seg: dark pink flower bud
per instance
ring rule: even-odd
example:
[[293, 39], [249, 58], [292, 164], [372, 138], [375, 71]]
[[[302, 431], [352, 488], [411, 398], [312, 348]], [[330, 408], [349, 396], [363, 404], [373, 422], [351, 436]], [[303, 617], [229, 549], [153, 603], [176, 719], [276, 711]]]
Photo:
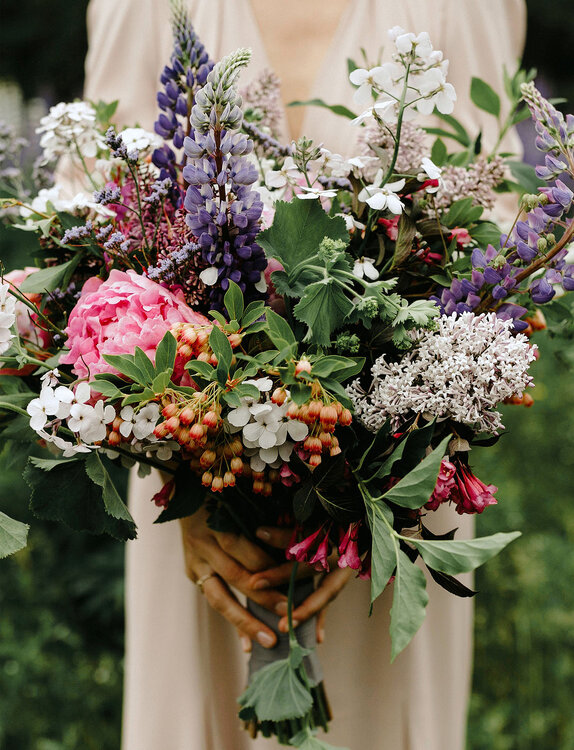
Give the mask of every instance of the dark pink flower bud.
[[358, 543], [358, 539], [359, 523], [351, 523], [339, 546], [339, 552], [340, 556], [338, 562], [338, 566], [342, 568], [348, 567], [357, 570], [361, 567], [361, 561], [359, 556]]
[[458, 514], [469, 513], [482, 513], [486, 507], [497, 503], [494, 493], [499, 489], [493, 485], [486, 485], [473, 474], [469, 467], [459, 464], [456, 476], [456, 487], [452, 492], [450, 498], [456, 505]]

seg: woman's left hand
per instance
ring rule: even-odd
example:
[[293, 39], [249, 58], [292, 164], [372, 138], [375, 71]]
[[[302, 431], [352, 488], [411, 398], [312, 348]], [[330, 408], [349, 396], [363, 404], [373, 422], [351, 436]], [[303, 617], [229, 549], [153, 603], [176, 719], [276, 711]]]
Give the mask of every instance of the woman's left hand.
[[[318, 586], [292, 613], [294, 628], [317, 614], [317, 642], [322, 643], [324, 639], [324, 624], [326, 608], [329, 603], [335, 599], [355, 571], [351, 569], [336, 567], [336, 557], [330, 559], [332, 570], [322, 578]], [[289, 561], [279, 565], [254, 573], [249, 582], [249, 586], [255, 590], [261, 590], [278, 587], [289, 582], [294, 562]], [[287, 549], [292, 536], [292, 529], [269, 527], [260, 527], [256, 533], [257, 537], [270, 546], [281, 549]], [[300, 564], [298, 572], [298, 578], [310, 577], [316, 574], [316, 569], [306, 564]], [[279, 631], [288, 632], [288, 622], [286, 614], [279, 622]]]

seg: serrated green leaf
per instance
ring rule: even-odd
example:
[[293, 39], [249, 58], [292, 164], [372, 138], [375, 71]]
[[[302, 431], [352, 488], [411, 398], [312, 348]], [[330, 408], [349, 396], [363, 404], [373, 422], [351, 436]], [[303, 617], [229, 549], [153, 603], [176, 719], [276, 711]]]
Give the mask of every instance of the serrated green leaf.
[[249, 714], [253, 711], [260, 721], [280, 721], [304, 717], [312, 707], [313, 700], [310, 691], [302, 682], [297, 673], [291, 666], [288, 659], [281, 659], [265, 666], [254, 674], [248, 687], [240, 697], [238, 701], [241, 707], [240, 718], [245, 710]]
[[428, 501], [435, 488], [442, 459], [445, 454], [446, 448], [451, 438], [450, 434], [442, 440], [437, 448], [433, 451], [395, 485], [385, 492], [384, 496], [385, 500], [407, 508], [414, 509], [422, 507]]
[[299, 748], [299, 750], [348, 750], [348, 748], [336, 747], [314, 736], [313, 731], [308, 729], [305, 729], [298, 733], [288, 741], [291, 746]]
[[426, 591], [426, 579], [422, 570], [410, 560], [403, 551], [399, 550], [397, 560], [397, 566], [395, 576], [390, 630], [391, 638], [391, 662], [408, 645], [424, 621], [428, 599], [428, 595]]
[[469, 540], [436, 541], [413, 539], [408, 539], [419, 551], [425, 562], [429, 567], [451, 575], [472, 571], [497, 554], [512, 541], [520, 536], [520, 531], [510, 533], [498, 533], [485, 537]]
[[332, 332], [342, 326], [346, 317], [350, 314], [354, 307], [352, 302], [343, 291], [333, 278], [326, 278], [308, 286], [293, 311], [296, 318], [307, 325], [309, 330], [304, 340], [318, 346], [329, 346]]
[[124, 540], [136, 537], [135, 528], [133, 522], [115, 518], [107, 512], [102, 495], [102, 487], [94, 483], [87, 474], [85, 460], [81, 459], [53, 462], [51, 468], [48, 461], [30, 457], [23, 475], [25, 480], [32, 490], [30, 506], [34, 514], [41, 518], [60, 521], [75, 530], [81, 530], [93, 533], [107, 533], [116, 538]]
[[26, 546], [29, 527], [28, 525], [11, 518], [2, 512], [0, 512], [0, 559], [1, 559], [17, 552]]
[[85, 462], [85, 469], [88, 476], [93, 482], [102, 488], [102, 497], [106, 511], [110, 515], [114, 518], [132, 523], [135, 533], [135, 523], [127, 507], [121, 498], [98, 452], [94, 451], [87, 455]]
[[231, 280], [229, 280], [229, 286], [224, 296], [224, 304], [229, 316], [229, 320], [233, 320], [240, 321], [244, 311], [244, 299], [243, 294], [239, 286]]
[[500, 98], [497, 93], [493, 90], [491, 86], [481, 79], [473, 76], [471, 82], [470, 95], [471, 99], [474, 104], [481, 109], [497, 117], [500, 115]]
[[157, 372], [161, 372], [168, 371], [172, 374], [177, 351], [177, 343], [175, 338], [171, 332], [167, 331], [156, 349], [155, 362], [155, 368]]
[[315, 256], [324, 237], [348, 243], [349, 237], [344, 220], [340, 217], [330, 218], [321, 207], [318, 201], [298, 200], [290, 203], [280, 201], [276, 203], [273, 225], [257, 235], [257, 242], [266, 251], [266, 256], [278, 259], [288, 274], [300, 263], [307, 261]]
[[20, 286], [20, 291], [24, 293], [42, 293], [54, 291], [57, 288], [66, 288], [73, 272], [82, 257], [82, 253], [78, 252], [71, 260], [65, 263], [40, 270], [30, 275], [24, 280]]

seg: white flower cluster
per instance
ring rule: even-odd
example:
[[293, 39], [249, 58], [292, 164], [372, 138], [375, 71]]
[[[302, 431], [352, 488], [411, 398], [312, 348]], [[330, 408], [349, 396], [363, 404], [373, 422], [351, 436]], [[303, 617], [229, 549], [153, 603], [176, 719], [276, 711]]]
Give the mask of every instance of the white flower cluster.
[[[116, 410], [112, 405], [104, 405], [104, 400], [97, 400], [93, 405], [88, 402], [93, 398], [88, 382], [81, 382], [75, 388], [59, 385], [59, 372], [55, 370], [43, 375], [40, 395], [28, 404], [27, 411], [30, 416], [30, 427], [46, 441], [51, 443], [64, 452], [65, 458], [79, 452], [88, 452], [107, 437], [107, 425], [112, 423], [116, 417]], [[120, 426], [120, 433], [127, 438], [133, 432], [134, 442], [149, 439], [155, 440], [153, 430], [159, 418], [159, 405], [150, 403], [135, 413], [133, 407], [127, 406], [122, 409], [120, 416], [123, 421]], [[64, 420], [69, 431], [74, 432], [76, 443], [61, 438], [57, 433]]]
[[350, 82], [358, 87], [354, 95], [355, 101], [361, 106], [371, 105], [352, 122], [359, 123], [374, 116], [387, 122], [396, 121], [405, 83], [405, 79], [408, 70], [408, 87], [406, 91], [405, 103], [408, 108], [415, 108], [420, 113], [426, 115], [431, 114], [435, 106], [442, 114], [450, 114], [453, 110], [456, 93], [452, 84], [447, 83], [448, 61], [443, 59], [441, 50], [434, 50], [427, 32], [422, 32], [418, 35], [406, 32], [400, 27], [396, 26], [388, 32], [396, 47], [396, 52], [392, 61], [368, 70], [360, 68], [353, 70], [350, 75]]
[[104, 147], [104, 140], [102, 135], [96, 128], [96, 112], [92, 106], [86, 102], [79, 101], [70, 103], [60, 103], [50, 108], [48, 114], [40, 120], [40, 125], [35, 132], [41, 134], [40, 145], [44, 152], [44, 163], [49, 162], [71, 153], [77, 147], [84, 158], [91, 158], [96, 156], [98, 149]]
[[72, 198], [67, 198], [61, 195], [61, 186], [55, 185], [50, 188], [42, 188], [28, 205], [21, 206], [19, 210], [20, 216], [26, 220], [25, 224], [15, 225], [19, 228], [30, 231], [36, 231], [39, 225], [44, 219], [46, 215], [50, 216], [56, 213], [69, 213], [76, 215], [96, 214], [103, 217], [108, 217], [112, 215], [111, 210], [93, 200], [93, 193], [89, 195], [83, 192], [77, 192]]
[[416, 346], [397, 362], [388, 362], [384, 356], [378, 358], [372, 368], [373, 382], [367, 394], [356, 380], [347, 389], [355, 408], [355, 412], [368, 429], [375, 431], [390, 417], [397, 426], [404, 418], [418, 412], [429, 418], [450, 418], [479, 430], [496, 434], [503, 427], [500, 413], [493, 409], [502, 401], [524, 391], [533, 381], [527, 370], [535, 357], [536, 346], [531, 346], [524, 335], [511, 333], [512, 322], [499, 319], [494, 313], [476, 315], [467, 311], [461, 315], [442, 316], [438, 320], [437, 329], [433, 331], [424, 330], [418, 333]]
[[15, 337], [11, 332], [12, 327], [16, 321], [16, 298], [9, 293], [10, 288], [9, 284], [2, 283], [0, 286], [0, 354], [4, 353], [10, 348], [11, 340]]
[[282, 405], [274, 404], [269, 397], [273, 384], [271, 378], [259, 378], [254, 380], [247, 380], [246, 383], [256, 386], [260, 392], [259, 400], [243, 398], [241, 406], [228, 412], [226, 420], [230, 433], [242, 431], [242, 441], [245, 447], [245, 455], [250, 458], [250, 464], [253, 471], [259, 472], [264, 471], [266, 467], [278, 468], [283, 461], [289, 461], [295, 443], [304, 440], [308, 434], [308, 426], [302, 422], [287, 417], [287, 410], [291, 402], [288, 396]]

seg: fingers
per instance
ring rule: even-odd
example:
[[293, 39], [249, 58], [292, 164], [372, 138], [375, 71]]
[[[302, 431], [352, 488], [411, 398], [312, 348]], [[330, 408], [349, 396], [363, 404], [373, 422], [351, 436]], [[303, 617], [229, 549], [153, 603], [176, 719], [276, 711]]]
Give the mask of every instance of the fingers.
[[323, 644], [325, 637], [325, 627], [326, 613], [327, 611], [325, 607], [319, 612], [317, 616], [316, 634], [317, 644]]
[[[272, 589], [289, 582], [293, 565], [293, 561], [288, 561], [278, 566], [272, 567], [260, 572], [256, 573], [250, 577], [249, 585], [255, 591], [259, 591], [267, 589]], [[300, 564], [297, 573], [297, 579], [312, 577], [316, 571], [311, 566], [304, 564]]]
[[244, 567], [251, 572], [259, 571], [274, 565], [275, 561], [262, 548], [248, 540], [246, 537], [231, 533], [223, 532], [214, 532], [214, 535], [221, 548]]
[[259, 527], [256, 531], [256, 536], [270, 546], [281, 549], [285, 549], [288, 547], [293, 535], [293, 528], [268, 527]]
[[203, 586], [203, 591], [209, 605], [235, 627], [243, 636], [247, 636], [251, 640], [255, 640], [265, 648], [272, 648], [276, 643], [276, 636], [271, 629], [258, 620], [241, 605], [222, 579], [217, 576], [212, 576], [206, 580]]
[[[293, 623], [294, 627], [305, 621], [326, 607], [328, 603], [337, 596], [354, 572], [351, 568], [337, 568], [326, 576], [321, 582], [315, 591], [298, 607], [293, 612]], [[279, 623], [279, 630], [282, 632], [288, 632], [288, 626], [287, 617], [283, 617]]]
[[240, 640], [242, 651], [245, 653], [250, 653], [252, 649], [252, 642], [250, 638], [242, 633], [239, 629], [237, 633]]

